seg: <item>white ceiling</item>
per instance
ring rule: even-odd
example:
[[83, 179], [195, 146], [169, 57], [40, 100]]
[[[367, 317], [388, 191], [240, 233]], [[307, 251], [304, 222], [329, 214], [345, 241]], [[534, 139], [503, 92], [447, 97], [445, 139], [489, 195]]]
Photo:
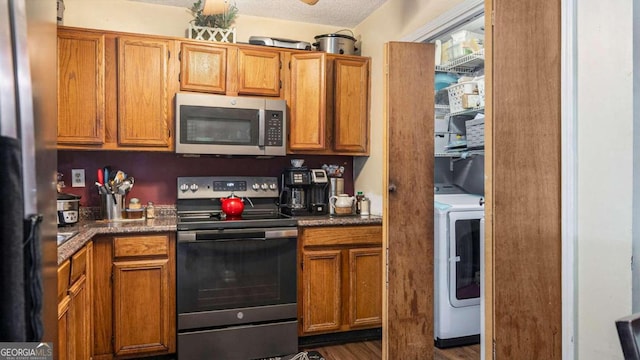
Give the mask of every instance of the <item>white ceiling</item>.
[[[281, 19], [300, 22], [321, 24], [349, 28], [353, 28], [379, 7], [388, 0], [320, 0], [314, 5], [308, 5], [298, 0], [229, 0], [235, 3], [240, 15], [244, 14], [254, 16]], [[196, 0], [130, 0], [154, 4], [190, 8]]]

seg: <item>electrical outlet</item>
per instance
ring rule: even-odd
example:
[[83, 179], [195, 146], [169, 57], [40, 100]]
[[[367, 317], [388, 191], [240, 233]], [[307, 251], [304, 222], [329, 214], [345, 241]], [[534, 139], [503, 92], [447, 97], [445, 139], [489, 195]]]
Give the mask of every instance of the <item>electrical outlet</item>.
[[85, 170], [83, 169], [72, 169], [72, 187], [85, 187]]

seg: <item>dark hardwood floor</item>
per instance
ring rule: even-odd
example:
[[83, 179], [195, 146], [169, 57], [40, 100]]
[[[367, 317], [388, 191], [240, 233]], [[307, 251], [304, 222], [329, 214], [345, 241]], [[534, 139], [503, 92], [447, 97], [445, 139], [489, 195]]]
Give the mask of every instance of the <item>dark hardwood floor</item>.
[[[373, 360], [382, 358], [381, 344], [381, 340], [357, 342], [319, 347], [313, 347], [306, 350], [315, 350], [322, 354], [325, 360]], [[434, 360], [480, 360], [480, 345], [472, 345], [447, 349], [439, 349], [434, 347]]]

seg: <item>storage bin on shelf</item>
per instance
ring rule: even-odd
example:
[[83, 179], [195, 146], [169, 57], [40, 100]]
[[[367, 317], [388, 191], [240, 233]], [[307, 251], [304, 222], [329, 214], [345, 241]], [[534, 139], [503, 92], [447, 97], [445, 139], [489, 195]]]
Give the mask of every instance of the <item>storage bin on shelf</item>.
[[463, 96], [468, 95], [465, 97], [468, 101], [470, 95], [477, 95], [477, 85], [475, 81], [469, 81], [449, 86], [448, 89], [449, 105], [451, 113], [459, 112], [465, 110], [465, 108], [463, 105]]
[[485, 90], [484, 75], [482, 76], [476, 77], [472, 80], [453, 85], [447, 88], [448, 92], [449, 104], [451, 114], [469, 109], [480, 108], [485, 106]]
[[452, 34], [450, 39], [442, 43], [440, 47], [440, 53], [441, 59], [440, 63], [445, 64], [456, 59], [476, 52], [483, 48], [484, 39], [484, 35], [466, 30], [462, 30]]
[[465, 121], [466, 134], [467, 146], [468, 149], [478, 149], [484, 147], [484, 116], [480, 117], [477, 117], [473, 119]]

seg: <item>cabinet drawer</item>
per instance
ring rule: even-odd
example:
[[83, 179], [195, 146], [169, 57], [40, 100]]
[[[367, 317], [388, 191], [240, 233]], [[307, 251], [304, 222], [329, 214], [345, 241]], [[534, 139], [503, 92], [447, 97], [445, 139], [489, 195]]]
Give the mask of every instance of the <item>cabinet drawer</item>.
[[71, 272], [70, 283], [72, 284], [79, 279], [82, 275], [86, 273], [87, 259], [87, 249], [85, 246], [72, 256], [71, 263]]
[[169, 239], [168, 235], [146, 235], [142, 236], [116, 237], [114, 239], [114, 253], [115, 257], [142, 256], [152, 256], [167, 255], [169, 248]]
[[382, 226], [350, 226], [328, 227], [320, 227], [302, 228], [302, 232], [303, 246], [343, 245], [357, 245], [382, 244]]

